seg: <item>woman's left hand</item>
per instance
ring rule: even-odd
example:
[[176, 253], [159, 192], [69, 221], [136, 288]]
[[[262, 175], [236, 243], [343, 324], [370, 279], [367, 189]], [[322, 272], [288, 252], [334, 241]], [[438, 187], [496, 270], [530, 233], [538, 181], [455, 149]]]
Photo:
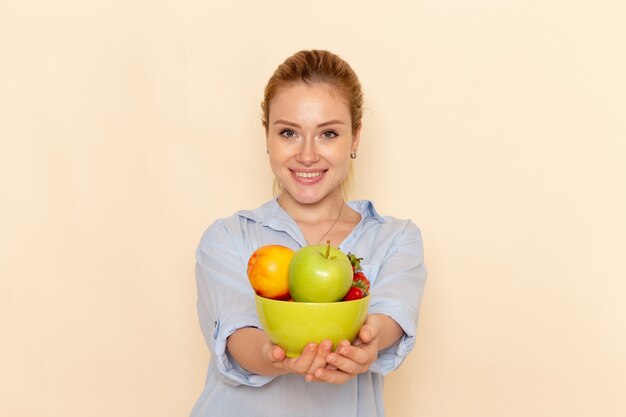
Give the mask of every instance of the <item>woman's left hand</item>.
[[314, 381], [341, 384], [361, 373], [366, 372], [374, 361], [377, 359], [379, 348], [379, 336], [382, 323], [378, 316], [374, 315], [370, 315], [360, 330], [358, 337], [352, 345], [347, 340], [339, 343], [335, 351], [330, 353], [325, 357], [328, 364], [325, 368], [318, 368], [314, 373], [313, 378], [307, 379]]

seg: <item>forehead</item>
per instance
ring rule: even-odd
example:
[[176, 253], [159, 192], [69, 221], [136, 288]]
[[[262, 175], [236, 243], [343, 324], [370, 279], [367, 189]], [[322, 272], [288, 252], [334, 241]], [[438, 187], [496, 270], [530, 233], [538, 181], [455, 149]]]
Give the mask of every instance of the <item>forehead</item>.
[[301, 83], [297, 83], [282, 87], [271, 100], [269, 119], [287, 118], [291, 120], [311, 118], [350, 120], [350, 110], [346, 101], [341, 92], [334, 86], [327, 84], [317, 84], [309, 85]]

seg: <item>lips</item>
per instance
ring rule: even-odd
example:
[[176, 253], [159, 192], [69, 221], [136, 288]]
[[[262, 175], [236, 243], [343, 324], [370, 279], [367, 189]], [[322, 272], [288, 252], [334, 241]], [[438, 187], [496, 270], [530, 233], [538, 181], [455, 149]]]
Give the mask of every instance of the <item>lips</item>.
[[310, 185], [310, 184], [314, 184], [320, 181], [323, 177], [327, 170], [304, 171], [300, 170], [290, 170], [295, 180], [299, 183]]

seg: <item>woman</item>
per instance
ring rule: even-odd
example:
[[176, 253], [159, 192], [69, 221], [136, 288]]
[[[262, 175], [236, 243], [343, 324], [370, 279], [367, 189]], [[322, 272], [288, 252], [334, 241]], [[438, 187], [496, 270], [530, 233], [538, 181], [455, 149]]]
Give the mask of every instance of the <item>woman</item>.
[[[370, 201], [344, 201], [345, 188], [350, 177], [351, 159], [356, 158], [360, 139], [363, 97], [359, 80], [348, 64], [330, 51], [300, 51], [281, 64], [269, 80], [262, 105], [268, 157], [277, 184], [277, 197], [252, 211], [241, 211], [226, 219], [218, 220], [204, 234], [197, 250], [198, 311], [202, 330], [212, 354], [205, 387], [192, 412], [192, 416], [383, 416], [383, 376], [398, 367], [413, 347], [419, 307], [426, 278], [420, 232], [411, 221], [379, 216]], [[333, 353], [330, 341], [308, 345], [298, 358], [287, 358], [281, 348], [272, 344], [261, 328], [256, 314], [252, 290], [246, 275], [247, 259], [262, 245], [279, 244], [295, 249], [329, 240], [335, 246], [364, 258], [363, 271], [371, 281], [369, 314], [354, 344], [341, 343]]]

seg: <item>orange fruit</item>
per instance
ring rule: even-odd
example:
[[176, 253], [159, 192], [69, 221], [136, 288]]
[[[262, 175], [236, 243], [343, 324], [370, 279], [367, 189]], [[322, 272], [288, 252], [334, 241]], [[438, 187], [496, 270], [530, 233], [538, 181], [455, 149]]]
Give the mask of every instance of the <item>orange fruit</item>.
[[263, 297], [282, 300], [287, 300], [290, 298], [289, 289], [289, 266], [292, 258], [295, 252], [290, 248], [280, 245], [267, 245], [259, 248], [253, 253], [249, 259], [247, 269], [247, 274], [250, 282], [256, 293]]

